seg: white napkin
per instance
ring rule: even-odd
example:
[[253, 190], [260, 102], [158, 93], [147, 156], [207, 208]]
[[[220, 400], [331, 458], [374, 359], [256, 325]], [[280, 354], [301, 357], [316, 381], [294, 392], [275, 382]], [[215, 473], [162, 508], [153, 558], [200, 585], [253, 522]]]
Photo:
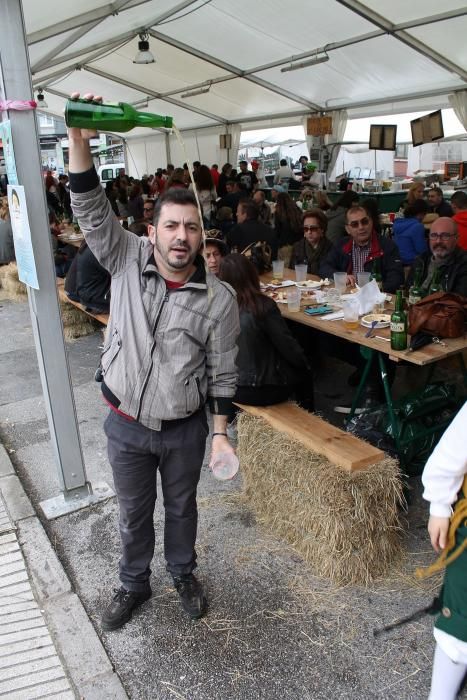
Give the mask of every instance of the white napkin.
[[320, 320], [326, 321], [330, 321], [343, 319], [344, 315], [344, 311], [340, 310], [321, 316], [319, 316]]
[[380, 291], [375, 280], [372, 280], [352, 295], [352, 302], [358, 304], [358, 310], [360, 316], [371, 312], [376, 304], [382, 304], [386, 299], [386, 295]]

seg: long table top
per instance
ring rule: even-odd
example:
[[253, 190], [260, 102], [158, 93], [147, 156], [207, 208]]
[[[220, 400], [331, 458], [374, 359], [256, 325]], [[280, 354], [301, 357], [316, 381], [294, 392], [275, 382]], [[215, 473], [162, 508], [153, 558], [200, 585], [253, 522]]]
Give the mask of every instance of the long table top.
[[[392, 360], [396, 362], [405, 361], [418, 366], [427, 365], [460, 353], [467, 349], [467, 340], [466, 336], [454, 339], [443, 339], [443, 345], [432, 343], [414, 352], [392, 350], [389, 342], [375, 338], [366, 338], [365, 334], [369, 329], [362, 326], [351, 330], [346, 328], [342, 320], [327, 321], [318, 316], [311, 316], [304, 313], [305, 302], [299, 312], [290, 312], [286, 304], [278, 304], [283, 317], [309, 327], [384, 353]], [[379, 336], [389, 339], [390, 335], [389, 327], [373, 331]], [[284, 269], [284, 279], [295, 279], [295, 271], [288, 269]], [[261, 280], [265, 285], [273, 279], [273, 273], [267, 273], [261, 276]], [[318, 278], [308, 274], [307, 278], [311, 280]], [[388, 303], [388, 313], [392, 305]]]

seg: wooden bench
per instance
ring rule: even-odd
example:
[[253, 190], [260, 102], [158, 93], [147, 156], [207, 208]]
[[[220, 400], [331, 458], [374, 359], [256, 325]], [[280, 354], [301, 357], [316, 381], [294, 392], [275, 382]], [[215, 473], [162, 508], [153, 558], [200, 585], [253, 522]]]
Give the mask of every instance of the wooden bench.
[[237, 404], [241, 410], [238, 420], [238, 453], [243, 481], [243, 496], [255, 512], [259, 522], [267, 525], [273, 533], [287, 541], [313, 568], [314, 572], [331, 580], [334, 584], [368, 583], [388, 572], [402, 551], [402, 529], [399, 520], [399, 508], [403, 499], [403, 486], [398, 462], [370, 444], [334, 426], [294, 404], [289, 402], [265, 407]]
[[273, 428], [286, 434], [301, 443], [310, 450], [326, 457], [330, 462], [351, 472], [362, 469], [382, 461], [385, 457], [384, 452], [325, 421], [321, 418], [304, 410], [295, 404], [288, 402], [265, 407], [237, 404], [245, 413], [265, 419]]
[[64, 286], [64, 279], [57, 278], [57, 286], [59, 298], [62, 302], [68, 303], [72, 305], [81, 311], [94, 319], [105, 326], [107, 326], [109, 318], [109, 314], [101, 313], [94, 313], [87, 309], [84, 305], [69, 298], [65, 291]]

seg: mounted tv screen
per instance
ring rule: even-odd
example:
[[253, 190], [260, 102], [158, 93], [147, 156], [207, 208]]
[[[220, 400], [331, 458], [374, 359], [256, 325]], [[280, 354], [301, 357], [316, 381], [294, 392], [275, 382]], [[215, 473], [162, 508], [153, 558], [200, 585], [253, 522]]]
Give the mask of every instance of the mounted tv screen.
[[382, 125], [376, 124], [374, 125], [370, 125], [369, 149], [380, 150], [386, 150], [395, 151], [396, 145], [397, 125]]
[[418, 146], [424, 143], [429, 143], [444, 138], [444, 131], [443, 127], [442, 114], [441, 110], [438, 110], [429, 114], [411, 121], [412, 140], [413, 146]]

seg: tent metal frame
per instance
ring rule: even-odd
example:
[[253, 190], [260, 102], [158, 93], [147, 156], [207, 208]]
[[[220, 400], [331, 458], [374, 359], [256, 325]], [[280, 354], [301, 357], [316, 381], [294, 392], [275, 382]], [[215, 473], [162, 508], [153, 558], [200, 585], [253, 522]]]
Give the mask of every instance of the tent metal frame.
[[[146, 22], [144, 26], [115, 36], [113, 41], [101, 41], [86, 48], [61, 54], [64, 49], [74, 43], [100, 23], [112, 15], [126, 11], [152, 0], [117, 0], [100, 8], [75, 16], [62, 23], [49, 26], [28, 36], [28, 43], [32, 45], [74, 29], [78, 30], [71, 36], [61, 42], [35, 63], [32, 69], [35, 87], [47, 88], [50, 81], [59, 81], [61, 77], [81, 68], [109, 80], [134, 89], [151, 98], [162, 100], [212, 120], [212, 125], [221, 124], [249, 123], [263, 119], [266, 115], [258, 115], [241, 119], [228, 119], [196, 107], [188, 101], [177, 101], [176, 95], [189, 91], [242, 78], [307, 109], [291, 110], [287, 114], [299, 116], [305, 114], [335, 109], [350, 109], [389, 104], [406, 100], [414, 101], [465, 89], [464, 82], [453, 88], [419, 92], [408, 95], [394, 95], [372, 100], [331, 105], [331, 99], [321, 105], [263, 78], [258, 74], [271, 69], [306, 59], [317, 53], [330, 52], [387, 35], [401, 42], [444, 69], [459, 76], [461, 80], [467, 82], [467, 72], [463, 68], [435, 51], [412, 35], [407, 30], [426, 25], [467, 16], [467, 7], [418, 18], [398, 24], [393, 23], [356, 0], [336, 0], [339, 4], [376, 26], [375, 30], [335, 42], [294, 55], [244, 70], [156, 30], [158, 24], [200, 0], [184, 0], [171, 9]], [[226, 73], [211, 79], [164, 92], [153, 91], [143, 86], [135, 85], [113, 73], [88, 65], [133, 40], [141, 33], [147, 33], [156, 40], [218, 68]], [[36, 74], [61, 65], [60, 69], [41, 75]], [[284, 116], [275, 114], [269, 119], [278, 119]], [[187, 130], [201, 128], [194, 126], [183, 128]]]

